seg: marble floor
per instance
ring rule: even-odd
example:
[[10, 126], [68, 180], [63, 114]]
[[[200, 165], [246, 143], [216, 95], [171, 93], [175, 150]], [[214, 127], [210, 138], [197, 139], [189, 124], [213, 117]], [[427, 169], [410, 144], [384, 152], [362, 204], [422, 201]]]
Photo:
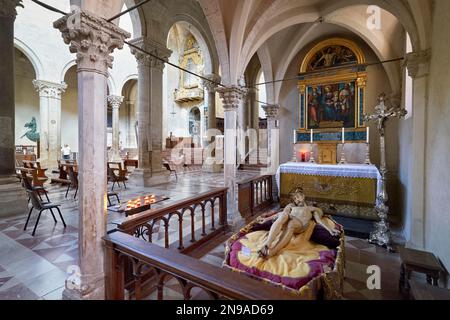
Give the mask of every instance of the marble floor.
[[[27, 211], [22, 215], [9, 218], [0, 218], [0, 300], [25, 299], [29, 300], [40, 299], [50, 300], [61, 299], [65, 280], [72, 267], [77, 265], [78, 209], [78, 200], [72, 199], [73, 191], [69, 192], [69, 198], [64, 198], [65, 188], [58, 185], [47, 184], [51, 202], [60, 204], [67, 226], [64, 230], [61, 221], [55, 225], [51, 216], [43, 214], [34, 238], [31, 233], [37, 216], [32, 216], [27, 230], [23, 232]], [[402, 299], [397, 290], [400, 265], [399, 256], [369, 244], [364, 240], [348, 237], [346, 243], [346, 278], [343, 296], [347, 299]], [[193, 171], [178, 175], [178, 180], [173, 176], [170, 183], [150, 188], [137, 188], [130, 185], [126, 190], [122, 188], [116, 189], [122, 201], [130, 199], [142, 194], [155, 194], [168, 196], [170, 199], [154, 206], [163, 206], [200, 193], [209, 191], [213, 188], [223, 186], [223, 174], [212, 174]], [[381, 266], [381, 290], [368, 290], [366, 285], [367, 269], [371, 265]], [[205, 262], [220, 266], [223, 260], [224, 245], [221, 244], [202, 258]], [[125, 218], [120, 213], [108, 211], [107, 230], [115, 229], [116, 223]], [[175, 299], [178, 295], [176, 284], [168, 285], [164, 297]], [[244, 180], [258, 174], [258, 172], [240, 171], [237, 180]], [[199, 291], [199, 298], [203, 297]]]

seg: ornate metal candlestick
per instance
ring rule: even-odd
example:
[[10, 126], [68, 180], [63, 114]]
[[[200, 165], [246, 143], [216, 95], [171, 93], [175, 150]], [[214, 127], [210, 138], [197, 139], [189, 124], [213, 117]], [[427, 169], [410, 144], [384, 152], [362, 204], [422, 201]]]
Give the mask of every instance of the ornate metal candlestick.
[[365, 164], [368, 165], [372, 165], [370, 158], [370, 143], [366, 143], [366, 151]]
[[310, 143], [310, 158], [309, 162], [311, 163], [315, 163], [313, 148], [313, 143]]
[[295, 142], [293, 145], [293, 156], [291, 162], [297, 162], [297, 156], [295, 148], [296, 144]]
[[341, 158], [339, 163], [340, 165], [347, 164], [347, 162], [345, 156], [345, 143], [343, 143], [342, 146], [341, 154]]
[[383, 92], [378, 98], [379, 105], [375, 107], [375, 113], [372, 115], [364, 115], [365, 122], [376, 121], [378, 126], [378, 130], [380, 135], [380, 148], [381, 160], [380, 164], [381, 182], [380, 192], [377, 197], [377, 201], [376, 210], [380, 220], [376, 225], [374, 230], [370, 235], [369, 242], [377, 245], [386, 247], [390, 250], [392, 250], [391, 246], [391, 237], [388, 219], [389, 209], [387, 204], [388, 198], [386, 187], [386, 178], [387, 174], [385, 140], [385, 129], [387, 121], [392, 118], [402, 118], [407, 115], [407, 110], [394, 107], [389, 107], [385, 105], [386, 100], [386, 96]]

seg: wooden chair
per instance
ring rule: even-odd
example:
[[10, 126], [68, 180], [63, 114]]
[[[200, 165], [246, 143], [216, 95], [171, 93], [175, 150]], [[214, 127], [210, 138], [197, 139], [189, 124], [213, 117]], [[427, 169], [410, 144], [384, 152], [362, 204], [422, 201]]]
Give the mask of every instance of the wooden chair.
[[27, 176], [31, 176], [32, 185], [35, 187], [43, 187], [44, 184], [47, 180], [47, 178], [38, 177], [37, 169], [24, 167], [18, 167], [20, 168], [16, 168], [16, 170], [25, 171], [27, 174]]
[[173, 169], [171, 164], [168, 162], [164, 162], [163, 165], [168, 171], [170, 171], [171, 174], [174, 173], [176, 178], [176, 180], [178, 180], [177, 173], [176, 169]]
[[24, 160], [23, 163], [24, 167], [31, 169], [35, 169], [37, 170], [37, 174], [39, 178], [44, 178], [48, 179], [48, 177], [46, 175], [46, 173], [47, 169], [41, 167], [40, 162], [36, 161], [30, 161]]
[[120, 204], [120, 200], [117, 192], [112, 192], [112, 191], [107, 193], [107, 198], [109, 206], [110, 207], [112, 206], [111, 197], [115, 197], [116, 198], [118, 203]]
[[56, 218], [54, 214], [53, 209], [56, 209], [58, 212], [62, 222], [64, 226], [64, 228], [66, 228], [66, 224], [64, 220], [60, 209], [59, 208], [60, 205], [53, 204], [49, 202], [50, 203], [44, 203], [40, 200], [35, 191], [30, 190], [26, 190], [31, 200], [32, 204], [32, 206], [30, 210], [24, 227], [24, 231], [26, 230], [32, 213], [33, 209], [39, 210], [39, 213], [32, 234], [32, 236], [34, 236], [38, 225], [39, 223], [42, 212], [47, 211], [45, 210], [50, 210], [52, 216], [55, 223], [56, 225], [57, 221]]
[[[23, 187], [28, 191], [32, 191], [36, 192], [36, 193], [41, 201], [42, 201], [41, 193], [42, 194], [44, 194], [48, 202], [50, 202], [47, 191], [46, 191], [44, 187], [40, 186], [32, 186], [30, 179], [27, 174], [25, 170], [21, 170], [21, 179]], [[30, 199], [29, 197], [28, 202], [30, 202], [31, 198]]]
[[[117, 164], [115, 163], [109, 163], [107, 164], [108, 176], [108, 180], [113, 183], [111, 191], [113, 191], [116, 183], [120, 186], [121, 181], [124, 185], [125, 189], [127, 189], [126, 183], [125, 182], [129, 179], [126, 177], [127, 171], [128, 170], [122, 168], [120, 163], [116, 163], [118, 164], [118, 168], [113, 168], [112, 169], [111, 164]], [[117, 170], [119, 172], [118, 176], [115, 171]]]
[[67, 198], [68, 193], [71, 188], [76, 190], [73, 198], [76, 199], [77, 194], [78, 190], [78, 177], [74, 170], [74, 166], [70, 165], [67, 165], [67, 167], [70, 183], [68, 186], [65, 196]]

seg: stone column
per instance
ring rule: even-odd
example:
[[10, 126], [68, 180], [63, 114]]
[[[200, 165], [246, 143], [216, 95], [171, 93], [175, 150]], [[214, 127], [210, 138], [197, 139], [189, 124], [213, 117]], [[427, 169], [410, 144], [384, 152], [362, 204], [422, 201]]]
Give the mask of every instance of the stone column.
[[109, 161], [117, 162], [122, 160], [120, 153], [120, 140], [119, 131], [120, 133], [119, 126], [119, 113], [120, 107], [125, 97], [112, 95], [107, 97], [108, 104], [112, 107], [112, 128], [113, 132], [112, 137], [112, 146], [109, 152], [108, 157]]
[[224, 114], [224, 131], [224, 178], [225, 186], [228, 187], [228, 213], [234, 227], [238, 227], [243, 221], [237, 209], [236, 184], [237, 137], [237, 113], [240, 102], [244, 93], [239, 87], [235, 86], [223, 88], [217, 89], [223, 102]]
[[217, 83], [220, 83], [221, 79], [218, 75], [211, 74], [204, 77], [214, 82], [211, 82], [204, 80], [203, 85], [207, 93], [206, 98], [206, 104], [208, 108], [208, 128], [207, 137], [210, 144], [206, 149], [208, 155], [206, 159], [202, 169], [205, 172], [216, 173], [222, 171], [222, 166], [216, 159], [216, 154], [215, 150], [217, 147], [217, 142], [215, 136], [223, 134], [217, 130], [216, 109], [216, 95]]
[[[162, 107], [162, 100], [163, 92], [162, 87], [164, 63], [157, 59], [134, 48], [133, 47], [132, 52], [136, 57], [138, 64], [138, 138], [139, 160], [139, 168], [133, 172], [132, 181], [139, 186], [152, 186], [168, 182], [170, 179], [170, 174], [162, 165], [162, 124], [163, 120]], [[132, 41], [133, 44], [167, 61], [172, 52], [164, 46], [148, 38], [140, 38]]]
[[279, 164], [279, 129], [277, 123], [279, 112], [280, 107], [276, 104], [264, 105], [263, 108], [267, 117], [267, 126], [268, 142], [267, 147], [268, 159], [267, 174], [275, 174], [278, 168]]
[[411, 238], [408, 246], [419, 249], [423, 249], [425, 245], [425, 186], [426, 168], [425, 164], [426, 160], [426, 110], [428, 103], [428, 79], [431, 54], [430, 50], [425, 51], [409, 53], [405, 61], [409, 74], [413, 79], [413, 119], [412, 157], [411, 178], [411, 197], [412, 201], [411, 224]]
[[248, 106], [247, 102], [247, 98], [248, 88], [240, 87], [242, 94], [241, 98], [239, 102], [238, 113], [238, 151], [238, 156], [239, 164], [245, 164], [245, 160], [247, 152], [246, 141], [246, 135], [248, 126], [247, 123], [248, 122], [247, 111]]
[[106, 165], [107, 159], [106, 145], [107, 101], [107, 84], [108, 68], [112, 67], [113, 58], [111, 55], [114, 49], [123, 47], [125, 37], [130, 37], [129, 33], [91, 13], [79, 9], [53, 23], [54, 27], [60, 30], [65, 43], [70, 45], [70, 52], [77, 54], [79, 131], [79, 156], [78, 160], [79, 194], [79, 237], [78, 241], [79, 259], [79, 277], [75, 280], [73, 276], [66, 281], [66, 289], [62, 295], [68, 299], [105, 299], [104, 248], [102, 238], [106, 233], [106, 220], [107, 214], [105, 202], [107, 185]]
[[57, 162], [61, 157], [61, 148], [62, 144], [61, 137], [61, 96], [67, 88], [66, 83], [57, 83], [41, 80], [33, 80], [33, 84], [39, 94], [40, 100], [40, 161], [42, 165], [48, 168], [57, 168]]
[[18, 179], [14, 176], [15, 172], [15, 89], [14, 48], [14, 23], [16, 15], [16, 7], [21, 6], [21, 1], [17, 0], [0, 0], [0, 41], [2, 49], [0, 51], [0, 86], [1, 90], [0, 99], [0, 216], [8, 216], [26, 213], [27, 209], [27, 199], [26, 194], [20, 184]]
[[249, 118], [248, 123], [249, 121], [249, 126], [252, 130], [252, 137], [250, 141], [249, 148], [250, 153], [249, 156], [249, 164], [254, 165], [258, 164], [258, 159], [259, 137], [259, 114], [258, 105], [256, 101], [256, 97], [257, 89], [255, 88], [249, 88], [247, 94], [247, 101]]

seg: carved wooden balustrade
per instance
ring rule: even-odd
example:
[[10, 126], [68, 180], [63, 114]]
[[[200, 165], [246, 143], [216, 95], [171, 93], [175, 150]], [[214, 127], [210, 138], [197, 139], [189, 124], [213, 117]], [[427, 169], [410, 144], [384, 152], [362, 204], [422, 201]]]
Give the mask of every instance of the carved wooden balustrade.
[[239, 211], [242, 217], [247, 218], [251, 217], [269, 207], [274, 203], [273, 194], [273, 176], [269, 175], [265, 175], [252, 178], [242, 182], [238, 182], [238, 205]]
[[[154, 238], [155, 233], [159, 235], [162, 227], [164, 231], [162, 245], [166, 248], [176, 248], [181, 252], [186, 254], [197, 248], [216, 236], [224, 233], [228, 229], [227, 216], [227, 188], [217, 188], [209, 192], [203, 193], [197, 196], [180, 201], [162, 208], [149, 210], [129, 217], [118, 226], [118, 230], [142, 239], [149, 242], [156, 242]], [[171, 223], [177, 224], [177, 228], [170, 233]], [[188, 230], [183, 229], [187, 219], [190, 226]], [[218, 210], [218, 220], [216, 215]], [[177, 239], [171, 239], [172, 236]]]
[[[299, 299], [299, 297], [279, 288], [251, 278], [247, 276], [218, 267], [180, 253], [172, 249], [166, 249], [154, 244], [149, 243], [125, 233], [118, 231], [109, 234], [104, 239], [106, 246], [106, 298], [110, 300], [121, 300], [132, 298], [138, 300], [148, 297], [149, 293], [157, 291], [151, 297], [160, 300], [164, 300], [164, 289], [169, 280], [174, 280], [179, 284], [182, 294], [181, 299], [188, 300], [193, 298], [193, 288], [203, 290], [210, 299], [270, 300], [275, 299], [283, 300], [290, 299]], [[126, 296], [126, 270], [131, 264], [133, 289], [131, 294]], [[150, 273], [154, 276], [147, 281], [147, 286], [150, 290], [144, 291], [143, 278]]]

